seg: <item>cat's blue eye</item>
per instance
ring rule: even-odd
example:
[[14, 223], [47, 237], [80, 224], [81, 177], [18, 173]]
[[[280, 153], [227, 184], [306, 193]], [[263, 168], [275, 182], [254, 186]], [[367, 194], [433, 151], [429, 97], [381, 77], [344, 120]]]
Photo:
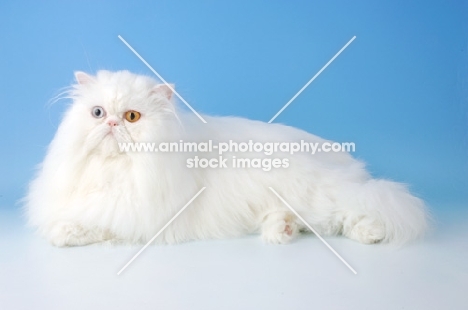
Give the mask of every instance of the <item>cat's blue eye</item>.
[[92, 113], [93, 117], [97, 118], [101, 118], [105, 116], [105, 111], [102, 107], [98, 106], [94, 107], [93, 106]]

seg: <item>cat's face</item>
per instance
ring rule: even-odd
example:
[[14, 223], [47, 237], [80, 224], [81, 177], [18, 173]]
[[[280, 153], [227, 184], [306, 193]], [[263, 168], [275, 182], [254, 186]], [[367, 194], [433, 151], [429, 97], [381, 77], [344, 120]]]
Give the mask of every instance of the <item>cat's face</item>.
[[118, 143], [127, 142], [154, 142], [163, 132], [166, 123], [176, 119], [174, 107], [170, 100], [172, 93], [169, 87], [163, 84], [158, 84], [150, 78], [133, 74], [127, 71], [112, 72], [106, 71], [99, 71], [95, 77], [82, 72], [75, 72], [77, 82], [72, 93], [74, 102], [64, 121], [66, 130], [77, 143], [82, 143], [82, 147], [89, 152], [99, 152], [105, 155], [116, 155], [118, 151]]

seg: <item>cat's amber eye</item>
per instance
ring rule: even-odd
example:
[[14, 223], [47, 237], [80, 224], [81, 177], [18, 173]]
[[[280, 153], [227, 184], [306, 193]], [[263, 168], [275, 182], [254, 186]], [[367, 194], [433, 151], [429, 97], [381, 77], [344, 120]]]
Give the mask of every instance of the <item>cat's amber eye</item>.
[[140, 119], [141, 115], [140, 113], [136, 111], [130, 110], [125, 113], [125, 119], [128, 121], [133, 123], [134, 122], [138, 121]]

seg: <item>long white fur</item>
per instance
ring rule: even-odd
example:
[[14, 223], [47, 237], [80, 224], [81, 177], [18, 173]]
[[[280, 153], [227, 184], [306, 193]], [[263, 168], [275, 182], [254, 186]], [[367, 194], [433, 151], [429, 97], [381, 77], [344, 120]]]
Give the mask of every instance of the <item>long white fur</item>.
[[[216, 142], [238, 141], [273, 142], [290, 142], [304, 140], [311, 142], [325, 142], [320, 138], [295, 128], [234, 117], [204, 117], [208, 124], [203, 124], [192, 114], [179, 110], [170, 98], [170, 91], [150, 78], [125, 71], [114, 72], [100, 71], [94, 77], [81, 72], [76, 73], [77, 82], [70, 93], [73, 100], [60, 125], [25, 199], [29, 222], [52, 243], [58, 246], [81, 245], [108, 240], [117, 240], [133, 243], [147, 242], [188, 201], [205, 185], [206, 189], [155, 241], [161, 243], [175, 243], [198, 239], [234, 237], [261, 231], [264, 241], [274, 243], [286, 243], [295, 237], [304, 227], [268, 188], [273, 187], [315, 230], [324, 235], [341, 234], [364, 243], [386, 242], [400, 244], [421, 236], [427, 230], [427, 214], [423, 201], [410, 194], [404, 185], [389, 181], [372, 179], [362, 164], [347, 153], [283, 154], [279, 156], [289, 159], [290, 167], [273, 169], [267, 172], [257, 168], [243, 169], [226, 168], [202, 169], [186, 168], [186, 159], [197, 154], [177, 153], [119, 153], [117, 142], [206, 141], [210, 139]], [[124, 120], [123, 115], [128, 109], [141, 112], [141, 119], [133, 124]], [[106, 112], [105, 118], [97, 119], [91, 115], [93, 106], [102, 106]], [[266, 157], [262, 153], [248, 154], [243, 153], [242, 157]], [[113, 129], [106, 123], [110, 118], [120, 124]], [[215, 157], [218, 155], [203, 153], [201, 157]], [[227, 153], [229, 158], [237, 154]]]

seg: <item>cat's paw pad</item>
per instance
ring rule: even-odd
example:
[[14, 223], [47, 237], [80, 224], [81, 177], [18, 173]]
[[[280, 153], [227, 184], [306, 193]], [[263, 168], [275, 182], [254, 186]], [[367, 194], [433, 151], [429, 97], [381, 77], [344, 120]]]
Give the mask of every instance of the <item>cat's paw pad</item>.
[[295, 238], [299, 231], [299, 227], [294, 221], [291, 216], [277, 215], [269, 215], [267, 219], [264, 222], [262, 228], [262, 238], [266, 243], [275, 244], [286, 244], [290, 242]]

